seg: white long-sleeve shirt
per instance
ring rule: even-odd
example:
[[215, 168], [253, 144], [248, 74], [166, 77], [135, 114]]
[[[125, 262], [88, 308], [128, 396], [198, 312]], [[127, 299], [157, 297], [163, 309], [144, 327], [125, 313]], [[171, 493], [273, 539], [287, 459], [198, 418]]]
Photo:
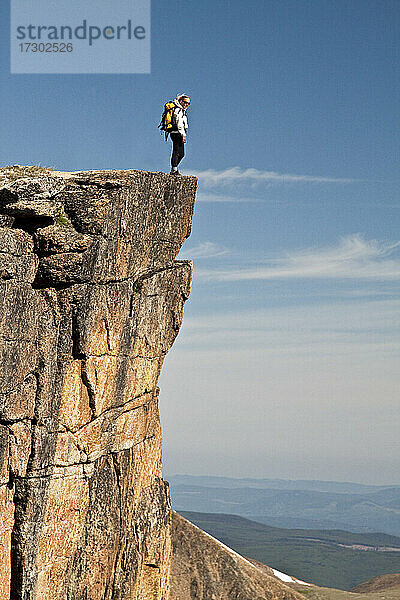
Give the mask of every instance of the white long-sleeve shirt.
[[174, 116], [177, 130], [182, 136], [186, 136], [188, 128], [188, 122], [185, 109], [184, 109], [176, 98], [174, 101], [176, 107], [174, 111]]

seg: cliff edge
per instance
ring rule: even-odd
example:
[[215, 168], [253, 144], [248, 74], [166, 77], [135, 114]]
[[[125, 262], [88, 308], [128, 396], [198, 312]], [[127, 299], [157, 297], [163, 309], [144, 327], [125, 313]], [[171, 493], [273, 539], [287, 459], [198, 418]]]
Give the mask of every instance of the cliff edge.
[[184, 303], [190, 292], [192, 263], [174, 260], [190, 230], [197, 179], [138, 171], [99, 171], [64, 174], [12, 170], [0, 170], [0, 565], [0, 600], [167, 600], [171, 551], [171, 511], [168, 486], [161, 476], [161, 441], [157, 383], [162, 363], [180, 328]]

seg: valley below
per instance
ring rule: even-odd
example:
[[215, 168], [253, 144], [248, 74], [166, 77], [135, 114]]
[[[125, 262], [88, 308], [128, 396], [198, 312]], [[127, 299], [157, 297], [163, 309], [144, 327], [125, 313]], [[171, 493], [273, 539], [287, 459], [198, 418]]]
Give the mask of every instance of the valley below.
[[[325, 584], [317, 585], [311, 578], [301, 579], [293, 575], [293, 571], [282, 572], [270, 563], [266, 564], [237, 551], [238, 546], [229, 546], [225, 542], [205, 531], [174, 511], [172, 531], [173, 557], [171, 579], [171, 600], [206, 600], [210, 599], [229, 600], [236, 598], [243, 600], [328, 600], [400, 600], [400, 573], [381, 575], [368, 580], [348, 590], [339, 589], [336, 584], [329, 588]], [[212, 528], [212, 515], [190, 514], [191, 518], [205, 525], [208, 518], [208, 530], [217, 529], [216, 524]], [[229, 516], [225, 515], [225, 528]], [[337, 581], [341, 572], [337, 571]], [[251, 530], [251, 522], [247, 526]]]

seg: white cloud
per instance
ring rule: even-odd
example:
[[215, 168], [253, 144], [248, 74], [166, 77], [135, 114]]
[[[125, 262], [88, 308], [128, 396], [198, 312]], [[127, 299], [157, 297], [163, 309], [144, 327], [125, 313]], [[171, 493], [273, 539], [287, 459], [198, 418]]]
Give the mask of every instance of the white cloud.
[[218, 203], [222, 202], [237, 203], [260, 202], [261, 200], [260, 198], [245, 196], [240, 196], [226, 195], [210, 193], [204, 193], [200, 191], [196, 196], [196, 202], [205, 202], [212, 203], [216, 202]]
[[185, 248], [182, 249], [179, 255], [179, 260], [186, 256], [190, 259], [208, 258], [212, 258], [228, 254], [231, 252], [228, 249], [213, 242], [209, 241], [204, 242], [200, 243], [196, 246]]
[[180, 349], [203, 348], [207, 351], [213, 348], [225, 348], [231, 353], [237, 350], [240, 353], [249, 348], [256, 348], [269, 355], [293, 354], [294, 359], [337, 353], [358, 355], [364, 352], [376, 356], [398, 354], [400, 350], [398, 314], [400, 310], [400, 300], [360, 300], [358, 301], [332, 302], [274, 307], [206, 315], [197, 317], [186, 316], [180, 336], [175, 344]]
[[253, 168], [243, 169], [237, 166], [220, 171], [211, 169], [202, 171], [194, 171], [190, 174], [197, 176], [202, 184], [208, 187], [239, 183], [237, 182], [264, 183], [305, 183], [309, 182], [314, 183], [351, 183], [356, 180], [352, 179], [291, 174], [279, 173], [272, 171], [264, 171]]
[[359, 233], [349, 236], [343, 237], [336, 246], [328, 248], [314, 248], [287, 254], [283, 257], [268, 259], [257, 265], [240, 268], [234, 268], [222, 270], [198, 269], [196, 275], [198, 279], [212, 281], [270, 280], [279, 279], [327, 279], [380, 280], [400, 280], [400, 258], [392, 256], [400, 243], [389, 244], [381, 243], [375, 240], [366, 240]]

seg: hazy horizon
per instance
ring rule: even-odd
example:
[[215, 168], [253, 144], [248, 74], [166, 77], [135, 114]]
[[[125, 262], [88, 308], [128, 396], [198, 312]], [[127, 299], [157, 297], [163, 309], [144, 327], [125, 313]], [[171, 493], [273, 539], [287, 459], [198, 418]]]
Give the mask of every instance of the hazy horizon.
[[207, 477], [219, 479], [224, 479], [262, 481], [271, 481], [294, 482], [306, 482], [308, 483], [317, 482], [339, 484], [345, 484], [343, 485], [351, 484], [370, 487], [400, 487], [400, 481], [396, 483], [377, 484], [352, 480], [342, 481], [344, 480], [318, 479], [306, 479], [271, 477], [267, 476], [263, 477], [258, 477], [236, 476], [238, 477], [223, 475], [217, 475], [210, 473], [205, 474], [183, 473], [167, 473], [164, 468], [163, 476], [165, 479], [177, 477]]

